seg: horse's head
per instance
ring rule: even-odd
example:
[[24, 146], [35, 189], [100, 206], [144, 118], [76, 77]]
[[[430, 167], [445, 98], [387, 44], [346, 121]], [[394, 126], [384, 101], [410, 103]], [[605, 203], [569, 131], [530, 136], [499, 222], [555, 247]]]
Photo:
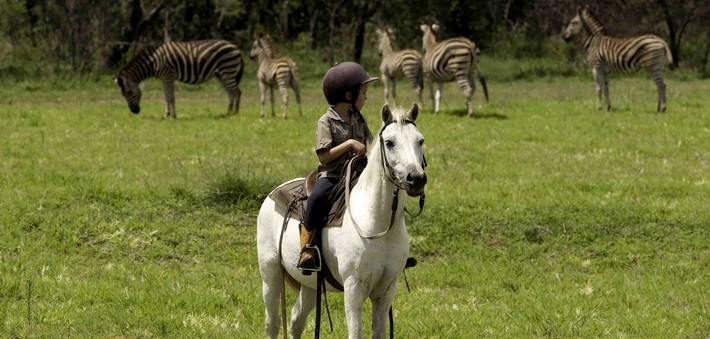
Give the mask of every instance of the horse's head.
[[120, 75], [113, 80], [118, 84], [121, 89], [122, 94], [126, 100], [132, 113], [137, 114], [140, 112], [140, 101], [142, 93], [140, 88], [137, 82], [132, 80], [128, 77]]
[[385, 167], [385, 175], [398, 187], [405, 190], [409, 196], [419, 196], [423, 194], [427, 179], [425, 169], [426, 163], [422, 148], [424, 137], [418, 129], [415, 123], [418, 116], [419, 109], [416, 102], [408, 112], [401, 108], [391, 111], [388, 105], [383, 106], [381, 114], [384, 125], [379, 133], [380, 150], [382, 154], [383, 167]]

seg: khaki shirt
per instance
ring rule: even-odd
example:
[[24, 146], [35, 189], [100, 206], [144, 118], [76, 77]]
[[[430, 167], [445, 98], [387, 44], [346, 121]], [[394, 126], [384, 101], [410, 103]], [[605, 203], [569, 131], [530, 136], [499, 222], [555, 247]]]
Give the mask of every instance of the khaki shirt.
[[[325, 149], [329, 149], [339, 145], [350, 139], [354, 139], [366, 145], [371, 142], [373, 138], [371, 133], [363, 116], [359, 113], [351, 113], [350, 123], [346, 123], [332, 107], [329, 107], [328, 111], [318, 120], [316, 132], [316, 143], [315, 152], [317, 153]], [[333, 177], [340, 177], [342, 168], [347, 161], [354, 156], [353, 152], [350, 150], [337, 159], [328, 164], [320, 164], [318, 167], [318, 179], [324, 176]]]

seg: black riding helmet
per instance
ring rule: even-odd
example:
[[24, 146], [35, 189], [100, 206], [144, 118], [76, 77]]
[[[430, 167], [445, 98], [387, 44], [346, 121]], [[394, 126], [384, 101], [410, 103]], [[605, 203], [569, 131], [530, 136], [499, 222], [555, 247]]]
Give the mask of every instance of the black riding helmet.
[[[327, 101], [330, 105], [334, 105], [339, 102], [350, 103], [354, 107], [359, 94], [360, 86], [378, 79], [378, 77], [372, 77], [367, 72], [360, 64], [353, 62], [337, 63], [327, 71], [323, 79], [323, 91]], [[353, 93], [351, 100], [347, 100], [346, 95], [349, 90]]]

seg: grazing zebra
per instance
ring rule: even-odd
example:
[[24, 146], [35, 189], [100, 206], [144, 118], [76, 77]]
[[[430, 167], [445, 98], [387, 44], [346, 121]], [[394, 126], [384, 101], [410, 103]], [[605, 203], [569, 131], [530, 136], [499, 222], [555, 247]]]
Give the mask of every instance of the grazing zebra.
[[[479, 60], [479, 51], [475, 44], [469, 39], [462, 37], [451, 38], [437, 43], [435, 33], [439, 30], [439, 26], [435, 24], [431, 25], [424, 24], [420, 26], [423, 33], [423, 74], [429, 88], [434, 108], [434, 113], [438, 112], [444, 82], [456, 81], [459, 85], [467, 99], [467, 112], [469, 117], [473, 117], [473, 109], [472, 98], [475, 88], [473, 76], [477, 74], [483, 88], [486, 100], [488, 102], [488, 92], [485, 77], [480, 67]], [[433, 82], [437, 83], [438, 87], [435, 95], [433, 86]]]
[[382, 59], [380, 67], [384, 88], [385, 104], [388, 104], [389, 94], [389, 88], [391, 84], [393, 102], [396, 106], [396, 79], [402, 77], [408, 78], [416, 92], [418, 99], [418, 107], [422, 110], [422, 89], [423, 85], [422, 70], [422, 59], [421, 55], [418, 51], [411, 49], [406, 49], [397, 51], [393, 50], [392, 41], [394, 38], [394, 32], [392, 28], [388, 27], [376, 30], [379, 37], [379, 47], [378, 51]]
[[301, 105], [300, 88], [297, 75], [297, 67], [294, 61], [288, 57], [275, 58], [274, 51], [273, 41], [270, 35], [266, 33], [260, 32], [256, 36], [249, 54], [250, 58], [257, 58], [259, 66], [257, 77], [259, 82], [261, 107], [259, 116], [264, 117], [265, 103], [265, 94], [266, 86], [269, 86], [272, 112], [272, 116], [275, 116], [274, 107], [274, 86], [278, 86], [283, 105], [283, 118], [287, 118], [288, 106], [288, 93], [287, 88], [289, 85], [293, 88], [299, 108], [299, 114], [303, 116]]
[[158, 47], [148, 47], [139, 52], [119, 73], [115, 79], [128, 103], [130, 110], [136, 114], [140, 112], [140, 105], [141, 91], [138, 84], [148, 77], [155, 77], [163, 81], [166, 104], [165, 117], [176, 117], [174, 91], [174, 81], [179, 81], [190, 84], [202, 84], [214, 75], [220, 80], [229, 96], [228, 114], [238, 113], [241, 94], [239, 84], [243, 71], [243, 62], [240, 50], [232, 43], [222, 40], [203, 40], [183, 42], [166, 42]]
[[609, 97], [608, 78], [608, 73], [623, 74], [632, 72], [643, 68], [656, 84], [658, 95], [657, 112], [664, 112], [666, 108], [666, 86], [663, 80], [663, 71], [666, 63], [672, 64], [672, 56], [668, 47], [664, 40], [654, 35], [646, 35], [627, 38], [617, 38], [609, 37], [605, 27], [588, 6], [578, 9], [577, 14], [569, 23], [563, 32], [563, 39], [568, 42], [577, 36], [582, 37], [583, 45], [587, 53], [587, 61], [591, 67], [596, 84], [597, 102], [597, 109], [601, 109], [602, 90], [606, 100], [606, 111], [612, 110]]

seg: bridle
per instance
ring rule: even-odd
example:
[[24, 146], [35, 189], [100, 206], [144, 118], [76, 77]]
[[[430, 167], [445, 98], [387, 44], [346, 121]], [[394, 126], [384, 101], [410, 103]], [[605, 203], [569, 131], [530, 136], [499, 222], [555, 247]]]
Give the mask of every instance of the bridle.
[[[396, 210], [398, 205], [399, 191], [406, 189], [402, 186], [402, 182], [393, 175], [394, 170], [387, 159], [385, 149], [385, 144], [382, 135], [383, 131], [391, 124], [394, 123], [394, 119], [384, 125], [379, 131], [378, 136], [380, 146], [381, 164], [385, 176], [394, 187], [393, 192], [393, 200], [391, 208], [391, 215], [389, 224], [386, 230], [373, 234], [367, 235], [360, 227], [353, 217], [350, 207], [350, 200], [351, 166], [354, 161], [350, 161], [347, 166], [346, 175], [345, 201], [349, 216], [356, 230], [361, 237], [367, 239], [377, 239], [387, 234], [391, 229], [394, 223], [396, 215]], [[419, 211], [416, 213], [409, 212], [405, 207], [404, 211], [412, 217], [417, 217], [422, 213], [425, 201], [425, 194], [421, 193], [419, 201]], [[405, 119], [402, 124], [413, 124], [416, 128], [416, 124], [411, 119]], [[426, 158], [422, 154], [422, 167], [426, 169], [427, 165]]]

